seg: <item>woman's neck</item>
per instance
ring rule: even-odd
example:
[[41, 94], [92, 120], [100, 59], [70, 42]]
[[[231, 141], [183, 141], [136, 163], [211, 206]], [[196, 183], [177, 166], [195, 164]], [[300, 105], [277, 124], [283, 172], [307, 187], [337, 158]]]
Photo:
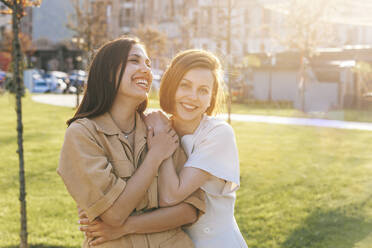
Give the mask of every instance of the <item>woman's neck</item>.
[[190, 121], [188, 121], [182, 120], [174, 116], [172, 117], [173, 123], [173, 127], [179, 136], [181, 136], [181, 137], [185, 135], [192, 134], [195, 132], [199, 125], [202, 119], [202, 115], [200, 118]]
[[126, 101], [115, 100], [112, 107], [111, 107], [110, 111], [109, 111], [113, 120], [120, 130], [124, 132], [130, 132], [133, 128], [135, 121], [135, 113], [137, 109], [138, 105], [138, 104], [131, 101], [129, 100], [131, 99], [126, 99]]

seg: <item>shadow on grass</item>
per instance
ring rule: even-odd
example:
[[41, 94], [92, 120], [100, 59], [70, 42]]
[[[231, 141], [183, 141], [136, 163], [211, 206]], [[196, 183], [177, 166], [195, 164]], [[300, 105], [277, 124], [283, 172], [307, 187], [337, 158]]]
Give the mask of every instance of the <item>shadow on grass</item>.
[[[28, 248], [76, 248], [76, 246], [59, 246], [55, 245], [41, 244], [29, 244]], [[0, 248], [19, 248], [19, 245], [13, 245], [11, 246], [0, 246]]]
[[363, 202], [362, 204], [356, 205], [349, 205], [339, 209], [331, 210], [324, 210], [320, 209], [316, 210], [304, 221], [303, 225], [295, 229], [281, 245], [282, 248], [298, 248], [302, 247], [311, 248], [327, 248], [331, 247], [344, 248], [351, 248], [355, 247], [355, 244], [363, 240], [372, 233], [372, 222], [369, 222], [360, 214], [363, 207], [367, 202]]

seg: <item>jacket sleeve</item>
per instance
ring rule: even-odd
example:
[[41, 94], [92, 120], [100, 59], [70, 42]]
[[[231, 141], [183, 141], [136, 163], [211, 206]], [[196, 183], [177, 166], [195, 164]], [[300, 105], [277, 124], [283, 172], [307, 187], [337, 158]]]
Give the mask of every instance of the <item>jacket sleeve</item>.
[[89, 130], [85, 126], [78, 122], [73, 122], [67, 129], [63, 146], [61, 151], [59, 165], [57, 172], [61, 177], [68, 191], [80, 208], [84, 209], [87, 213], [89, 220], [91, 221], [100, 215], [110, 207], [123, 191], [126, 184], [124, 180], [116, 176], [113, 172], [113, 168], [103, 150]]

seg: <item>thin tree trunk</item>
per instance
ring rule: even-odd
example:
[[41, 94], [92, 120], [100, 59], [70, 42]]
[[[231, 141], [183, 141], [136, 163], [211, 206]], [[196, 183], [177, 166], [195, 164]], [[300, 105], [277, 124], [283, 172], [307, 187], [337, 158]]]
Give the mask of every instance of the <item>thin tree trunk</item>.
[[229, 59], [228, 58], [227, 67], [227, 71], [229, 76], [228, 79], [228, 105], [227, 103], [228, 111], [228, 123], [231, 124], [231, 114], [232, 96], [232, 90], [231, 83], [232, 85], [230, 70], [231, 65], [230, 65], [232, 57], [230, 53], [231, 53], [231, 19], [232, 5], [231, 1], [233, 0], [228, 0], [228, 10], [227, 37], [227, 55]]
[[268, 95], [268, 99], [269, 103], [272, 103], [272, 69], [273, 65], [272, 67], [271, 57], [270, 56], [270, 61], [269, 76], [269, 86]]
[[76, 109], [78, 109], [80, 101], [80, 88], [78, 80], [76, 80], [76, 85], [75, 83], [76, 87]]
[[305, 92], [306, 76], [305, 58], [303, 54], [301, 54], [300, 74], [300, 107], [301, 111], [305, 112], [305, 103], [306, 105], [305, 98]]
[[21, 80], [20, 75], [20, 63], [22, 59], [19, 38], [19, 19], [16, 15], [21, 12], [20, 6], [18, 5], [17, 0], [13, 0], [13, 12], [12, 16], [13, 40], [13, 79], [16, 85], [16, 102], [17, 124], [17, 136], [18, 148], [17, 152], [19, 156], [19, 170], [20, 192], [19, 200], [20, 200], [21, 227], [20, 234], [21, 243], [20, 244], [20, 248], [28, 248], [27, 237], [28, 236], [27, 229], [26, 201], [26, 193], [25, 180], [24, 165], [23, 142], [23, 134], [22, 111], [22, 104], [21, 100], [23, 89]]

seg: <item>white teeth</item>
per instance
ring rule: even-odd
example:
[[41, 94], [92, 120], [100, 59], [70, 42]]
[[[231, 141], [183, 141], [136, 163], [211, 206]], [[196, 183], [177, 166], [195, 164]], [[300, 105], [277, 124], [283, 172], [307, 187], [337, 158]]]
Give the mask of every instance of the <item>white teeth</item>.
[[146, 87], [148, 87], [148, 81], [143, 79], [140, 79], [136, 81], [136, 84], [143, 85]]
[[190, 105], [186, 103], [182, 103], [182, 106], [187, 109], [192, 110], [193, 110], [197, 108], [196, 106]]

